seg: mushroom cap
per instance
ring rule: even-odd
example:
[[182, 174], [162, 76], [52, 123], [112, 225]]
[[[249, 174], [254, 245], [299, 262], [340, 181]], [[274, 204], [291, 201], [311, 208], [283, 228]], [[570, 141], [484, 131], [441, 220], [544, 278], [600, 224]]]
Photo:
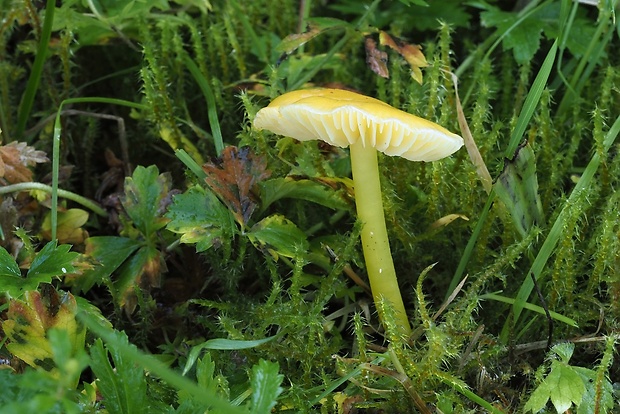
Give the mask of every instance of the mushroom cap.
[[253, 125], [257, 130], [266, 129], [277, 134], [287, 136], [303, 141], [319, 139], [337, 147], [346, 147], [361, 140], [364, 146], [371, 146], [390, 156], [399, 156], [414, 161], [434, 161], [451, 155], [463, 145], [463, 138], [432, 122], [397, 109], [379, 100], [346, 90], [317, 88], [286, 93], [276, 98], [266, 107], [257, 112]]

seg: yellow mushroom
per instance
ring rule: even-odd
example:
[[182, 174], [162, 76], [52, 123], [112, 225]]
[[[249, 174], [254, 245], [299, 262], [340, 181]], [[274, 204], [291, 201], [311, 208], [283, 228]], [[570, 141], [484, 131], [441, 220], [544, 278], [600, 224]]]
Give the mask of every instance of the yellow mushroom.
[[257, 113], [253, 124], [256, 129], [265, 129], [277, 134], [294, 138], [301, 141], [320, 139], [334, 146], [350, 148], [350, 152], [357, 213], [362, 225], [361, 238], [365, 261], [375, 304], [382, 300], [389, 302], [393, 309], [403, 334], [408, 335], [411, 330], [400, 292], [390, 250], [384, 215], [376, 151], [414, 161], [435, 161], [453, 154], [464, 144], [461, 137], [434, 123], [397, 109], [379, 100], [353, 92], [337, 89], [311, 89], [295, 91], [283, 94]]

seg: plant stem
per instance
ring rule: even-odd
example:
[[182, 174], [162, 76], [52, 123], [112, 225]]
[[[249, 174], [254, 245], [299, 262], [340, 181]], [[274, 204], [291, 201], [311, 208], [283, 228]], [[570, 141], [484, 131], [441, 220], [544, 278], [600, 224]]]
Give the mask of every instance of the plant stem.
[[[101, 217], [107, 217], [108, 215], [106, 211], [96, 203], [84, 197], [66, 190], [58, 189], [58, 196], [71, 200], [89, 209]], [[22, 182], [24, 183], [19, 183], [0, 187], [0, 195], [15, 192], [37, 190], [52, 193], [53, 190], [51, 186], [45, 184], [34, 182]]]
[[392, 307], [403, 334], [409, 335], [411, 330], [399, 288], [390, 249], [384, 214], [376, 149], [369, 146], [365, 147], [361, 140], [349, 146], [350, 150], [356, 205], [359, 220], [362, 222], [361, 238], [366, 266], [374, 301], [378, 305], [381, 300], [388, 302]]

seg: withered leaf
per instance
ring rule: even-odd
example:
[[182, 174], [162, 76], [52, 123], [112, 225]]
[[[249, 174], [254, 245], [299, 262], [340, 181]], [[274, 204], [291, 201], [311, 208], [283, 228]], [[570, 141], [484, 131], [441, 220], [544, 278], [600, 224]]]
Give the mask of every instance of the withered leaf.
[[287, 55], [291, 54], [295, 50], [317, 36], [329, 30], [352, 27], [351, 25], [345, 21], [338, 19], [337, 18], [325, 18], [314, 18], [309, 20], [306, 31], [302, 33], [292, 34], [287, 36], [277, 45], [276, 50]]
[[412, 71], [411, 75], [414, 80], [421, 84], [422, 82], [422, 73], [420, 69], [422, 67], [427, 67], [428, 64], [424, 55], [421, 50], [421, 46], [407, 43], [396, 37], [390, 36], [386, 31], [380, 31], [379, 39], [381, 45], [385, 45], [396, 51], [398, 53], [407, 61], [410, 66]]
[[366, 61], [369, 68], [374, 72], [380, 76], [384, 78], [389, 78], [389, 71], [387, 67], [388, 56], [387, 53], [377, 48], [377, 44], [375, 40], [370, 37], [366, 37], [365, 41]]
[[0, 178], [4, 178], [9, 184], [32, 181], [32, 171], [29, 170], [28, 166], [32, 166], [37, 163], [41, 163], [49, 161], [44, 152], [36, 150], [32, 147], [23, 142], [12, 142], [0, 147]]
[[203, 166], [203, 170], [207, 173], [206, 182], [211, 189], [230, 210], [238, 223], [245, 227], [259, 202], [258, 196], [259, 192], [258, 183], [268, 178], [271, 174], [266, 168], [266, 163], [263, 158], [252, 153], [247, 146], [239, 149], [233, 146], [225, 147], [220, 159], [213, 163], [208, 163]]

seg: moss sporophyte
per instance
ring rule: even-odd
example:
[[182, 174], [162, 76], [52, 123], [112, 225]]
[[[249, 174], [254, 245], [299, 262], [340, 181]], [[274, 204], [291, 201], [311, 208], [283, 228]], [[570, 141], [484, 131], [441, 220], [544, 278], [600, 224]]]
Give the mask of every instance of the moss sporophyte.
[[463, 138], [434, 123], [397, 109], [379, 100], [349, 91], [337, 89], [309, 89], [285, 93], [272, 101], [269, 105], [258, 112], [254, 120], [254, 127], [303, 141], [319, 139], [338, 147], [350, 147], [350, 153], [357, 214], [362, 224], [361, 238], [366, 266], [374, 301], [387, 301], [391, 306], [403, 334], [408, 335], [411, 330], [399, 288], [390, 249], [384, 214], [377, 155], [377, 150], [391, 156], [399, 156], [412, 161], [435, 161], [453, 154], [463, 145]]

